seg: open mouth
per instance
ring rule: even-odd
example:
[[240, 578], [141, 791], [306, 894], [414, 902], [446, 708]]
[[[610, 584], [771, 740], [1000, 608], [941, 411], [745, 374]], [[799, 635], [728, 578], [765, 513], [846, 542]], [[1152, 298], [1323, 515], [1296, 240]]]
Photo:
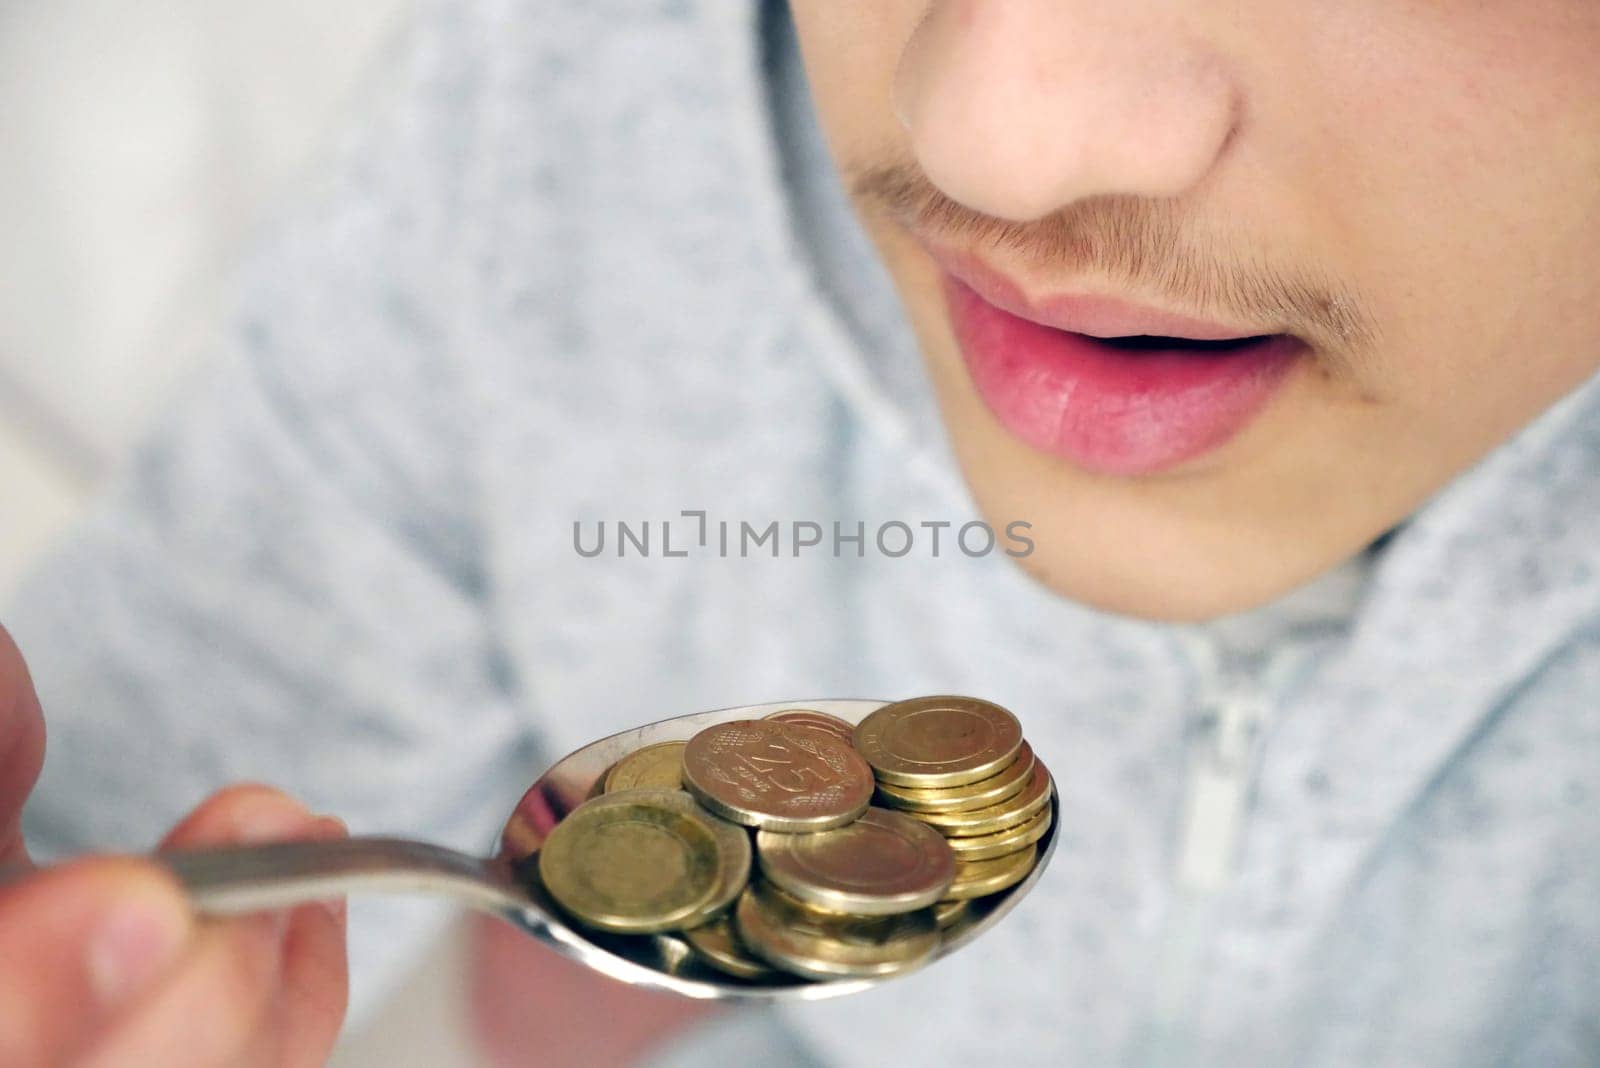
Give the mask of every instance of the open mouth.
[[1178, 350], [1197, 353], [1232, 353], [1269, 342], [1283, 335], [1265, 334], [1223, 339], [1202, 339], [1157, 335], [1138, 335], [1107, 337], [1099, 337], [1083, 334], [1084, 339], [1116, 350], [1128, 352], [1144, 352]]
[[[1226, 329], [1201, 326], [1193, 332], [1207, 334], [1086, 332], [1050, 325], [996, 305], [961, 279], [947, 273], [944, 293], [958, 343], [979, 396], [1005, 429], [1029, 445], [1097, 473], [1121, 476], [1149, 475], [1169, 469], [1222, 445], [1249, 423], [1286, 378], [1286, 373], [1308, 349], [1299, 339], [1287, 334], [1228, 335]], [[1125, 305], [1062, 301], [1049, 318], [1087, 328], [1138, 319]], [[1146, 317], [1163, 326], [1181, 317], [1157, 314]]]

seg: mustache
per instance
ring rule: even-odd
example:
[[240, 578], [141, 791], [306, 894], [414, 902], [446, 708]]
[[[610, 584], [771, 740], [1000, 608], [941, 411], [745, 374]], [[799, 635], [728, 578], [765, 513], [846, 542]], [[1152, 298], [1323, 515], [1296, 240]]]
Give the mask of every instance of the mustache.
[[914, 163], [847, 167], [846, 182], [857, 198], [873, 205], [918, 234], [965, 247], [980, 246], [1009, 251], [1036, 266], [1080, 273], [1100, 273], [1209, 313], [1221, 313], [1240, 321], [1269, 324], [1316, 344], [1343, 349], [1367, 348], [1377, 339], [1377, 327], [1356, 294], [1312, 272], [1289, 270], [1224, 251], [1196, 236], [1193, 221], [1176, 201], [1117, 195], [1086, 197], [1048, 216], [1024, 222], [1002, 219], [969, 209], [937, 189]]

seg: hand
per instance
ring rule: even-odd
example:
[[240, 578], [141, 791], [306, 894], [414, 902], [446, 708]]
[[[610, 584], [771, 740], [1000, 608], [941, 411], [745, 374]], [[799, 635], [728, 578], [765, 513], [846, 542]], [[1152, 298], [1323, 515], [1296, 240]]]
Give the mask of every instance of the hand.
[[[157, 864], [136, 858], [94, 857], [43, 870], [0, 888], [0, 1065], [70, 1068], [212, 1068], [301, 1068], [325, 1062], [344, 1016], [347, 993], [343, 903], [313, 904], [282, 912], [222, 920], [197, 918], [176, 881]], [[20, 811], [43, 763], [44, 729], [40, 705], [20, 653], [0, 626], [0, 867], [28, 861], [20, 831]], [[200, 805], [163, 840], [163, 849], [251, 841], [339, 837], [346, 832], [337, 820], [315, 817], [285, 795], [264, 786], [237, 786], [221, 792]]]

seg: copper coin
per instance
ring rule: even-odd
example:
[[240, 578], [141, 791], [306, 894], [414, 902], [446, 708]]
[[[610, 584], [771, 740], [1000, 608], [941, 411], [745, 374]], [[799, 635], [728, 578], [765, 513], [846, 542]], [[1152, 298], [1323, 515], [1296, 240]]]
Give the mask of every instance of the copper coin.
[[853, 746], [854, 725], [839, 717], [818, 711], [800, 708], [782, 710], [768, 715], [764, 719], [785, 724], [789, 726], [819, 730], [845, 743]]
[[781, 969], [810, 978], [824, 980], [856, 976], [886, 976], [910, 970], [933, 958], [941, 941], [931, 908], [887, 916], [848, 916], [809, 908], [768, 883], [757, 882], [745, 891], [735, 908], [736, 926], [747, 947]]
[[930, 696], [892, 703], [870, 713], [854, 730], [855, 747], [867, 760], [879, 779], [887, 783], [923, 788], [957, 787], [1001, 773], [1016, 758], [1023, 741], [1021, 726], [1014, 715], [1002, 707], [980, 699], [957, 696]]
[[739, 936], [733, 925], [731, 914], [723, 914], [707, 924], [685, 931], [682, 936], [693, 949], [698, 957], [718, 970], [743, 979], [760, 979], [772, 976], [775, 972], [764, 960], [754, 956]]
[[690, 739], [683, 753], [682, 783], [708, 809], [735, 822], [768, 830], [796, 832], [825, 830], [852, 822], [868, 807], [875, 786], [871, 769], [853, 748], [816, 730], [798, 730], [767, 720], [739, 720], [708, 727]]
[[625, 933], [651, 933], [699, 923], [725, 883], [722, 850], [710, 816], [659, 803], [656, 791], [631, 791], [585, 802], [554, 827], [538, 855], [539, 874], [544, 887], [562, 908], [588, 925]]
[[990, 834], [962, 837], [950, 837], [945, 840], [958, 861], [970, 861], [994, 858], [1018, 851], [1038, 841], [1050, 828], [1053, 816], [1051, 808], [1047, 806], [1022, 824]]
[[643, 747], [621, 758], [609, 770], [604, 778], [604, 792], [609, 793], [627, 789], [646, 788], [681, 789], [681, 756], [685, 743], [680, 741], [667, 741]]
[[837, 912], [864, 915], [887, 915], [926, 907], [941, 899], [954, 877], [956, 859], [942, 834], [902, 814], [870, 807], [860, 818], [843, 827], [817, 833], [791, 834], [762, 831], [757, 834], [756, 849], [762, 872], [771, 882], [807, 904]]
[[1035, 758], [1030, 746], [1024, 741], [1015, 760], [1000, 773], [964, 786], [932, 789], [925, 789], [880, 782], [877, 790], [883, 803], [888, 806], [917, 813], [928, 812], [967, 811], [999, 804], [1021, 792], [1029, 782]]
[[968, 837], [993, 834], [1026, 822], [1049, 804], [1052, 791], [1049, 773], [1042, 762], [1036, 759], [1027, 784], [1021, 792], [1001, 803], [977, 810], [914, 814], [916, 818], [951, 837]]
[[1033, 869], [1037, 856], [1037, 846], [1029, 845], [1021, 851], [992, 859], [958, 863], [956, 878], [947, 893], [949, 899], [960, 900], [986, 896], [1008, 888], [1023, 880]]

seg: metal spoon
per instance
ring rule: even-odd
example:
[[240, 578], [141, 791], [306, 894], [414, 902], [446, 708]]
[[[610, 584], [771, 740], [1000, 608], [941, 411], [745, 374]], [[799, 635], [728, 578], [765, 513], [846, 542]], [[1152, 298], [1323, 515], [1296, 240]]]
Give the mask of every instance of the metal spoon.
[[[782, 975], [758, 983], [735, 980], [700, 963], [679, 939], [611, 936], [570, 925], [534, 881], [518, 875], [559, 820], [591, 796], [606, 771], [624, 755], [651, 743], [688, 739], [708, 725], [739, 719], [757, 719], [780, 709], [802, 707], [830, 713], [854, 723], [888, 702], [871, 700], [819, 700], [759, 704], [703, 712], [655, 722], [592, 742], [557, 762], [522, 796], [502, 833], [499, 855], [487, 860], [421, 841], [382, 837], [359, 837], [337, 841], [295, 842], [160, 853], [155, 858], [175, 872], [202, 913], [233, 914], [282, 907], [366, 891], [437, 894], [500, 917], [567, 956], [622, 982], [702, 999], [757, 1000], [826, 998], [863, 990], [885, 980], [879, 978], [809, 981]], [[1039, 860], [1029, 876], [1011, 889], [984, 900], [946, 934], [937, 956], [951, 953], [993, 925], [1036, 885], [1054, 850], [1055, 823], [1039, 844]], [[1053, 793], [1050, 804], [1058, 810], [1059, 798]]]

